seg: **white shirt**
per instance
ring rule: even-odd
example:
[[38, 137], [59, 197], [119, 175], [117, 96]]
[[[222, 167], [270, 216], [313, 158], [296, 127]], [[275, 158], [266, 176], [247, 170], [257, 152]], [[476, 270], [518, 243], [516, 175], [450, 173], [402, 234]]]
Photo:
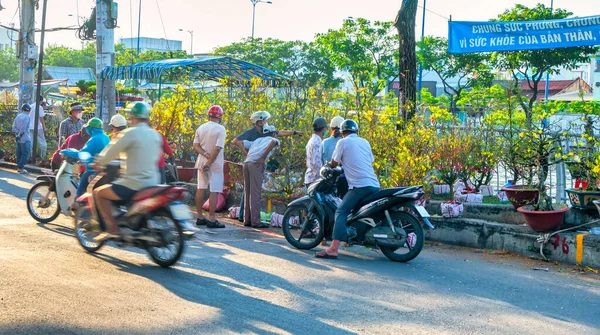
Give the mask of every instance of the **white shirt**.
[[275, 148], [280, 144], [279, 140], [269, 136], [265, 137], [262, 137], [252, 141], [243, 140], [244, 149], [245, 147], [248, 151], [248, 154], [244, 162], [254, 162], [258, 160], [263, 156], [265, 151], [268, 147], [274, 140], [275, 144], [274, 148], [268, 154], [265, 160], [265, 162], [267, 161], [274, 151]]
[[[39, 106], [38, 110], [39, 112], [38, 119], [38, 130], [39, 132], [43, 132], [43, 130], [41, 122], [39, 119], [40, 118], [45, 116], [45, 114], [44, 110], [42, 106]], [[35, 114], [33, 110], [29, 113], [30, 115], [30, 123], [29, 128], [30, 130], [34, 130], [35, 122], [34, 124]]]
[[374, 172], [372, 165], [374, 159], [369, 141], [359, 137], [355, 134], [351, 134], [338, 142], [333, 154], [332, 159], [342, 165], [350, 189], [366, 187], [370, 186], [379, 188], [380, 184]]
[[306, 146], [306, 163], [307, 169], [304, 180], [305, 184], [309, 184], [315, 182], [319, 177], [319, 170], [323, 165], [321, 153], [320, 149], [323, 141], [321, 137], [315, 134], [313, 134], [311, 138], [308, 142]]
[[[207, 151], [210, 155], [215, 147], [225, 148], [226, 129], [221, 125], [213, 121], [209, 121], [197, 128], [193, 143], [198, 144], [206, 151]], [[224, 150], [221, 150], [210, 168], [210, 172], [223, 173], [224, 157]], [[196, 168], [202, 167], [209, 159], [199, 154], [196, 163]]]

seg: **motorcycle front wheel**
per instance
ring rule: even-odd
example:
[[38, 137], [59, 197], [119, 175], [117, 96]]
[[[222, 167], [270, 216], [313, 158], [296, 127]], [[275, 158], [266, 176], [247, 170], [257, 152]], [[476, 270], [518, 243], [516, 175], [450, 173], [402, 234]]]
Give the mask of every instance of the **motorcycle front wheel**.
[[155, 263], [162, 267], [169, 267], [176, 263], [182, 255], [184, 248], [184, 237], [182, 225], [178, 220], [174, 219], [171, 213], [167, 211], [160, 211], [148, 219], [148, 227], [151, 231], [151, 235], [156, 238], [159, 242], [147, 242], [147, 250], [150, 256]]
[[407, 262], [417, 257], [422, 250], [424, 243], [424, 231], [419, 221], [411, 214], [404, 212], [390, 212], [390, 216], [392, 221], [397, 230], [399, 228], [404, 230], [407, 236], [406, 243], [400, 248], [380, 246], [380, 249], [384, 255], [392, 261], [401, 262]]
[[33, 186], [28, 193], [27, 198], [27, 208], [30, 215], [37, 221], [43, 223], [48, 223], [54, 221], [60, 214], [60, 204], [59, 206], [57, 195], [55, 191], [50, 191], [52, 184], [48, 181], [42, 181]]
[[95, 238], [103, 231], [99, 223], [95, 220], [93, 220], [92, 214], [88, 206], [82, 206], [77, 211], [74, 218], [75, 224], [75, 236], [79, 244], [88, 252], [93, 253], [100, 249], [103, 245], [105, 241], [99, 242], [95, 241]]
[[324, 234], [324, 229], [323, 224], [315, 210], [309, 210], [305, 205], [295, 205], [289, 207], [284, 214], [282, 221], [282, 230], [287, 241], [293, 246], [299, 249], [312, 249], [322, 242]]

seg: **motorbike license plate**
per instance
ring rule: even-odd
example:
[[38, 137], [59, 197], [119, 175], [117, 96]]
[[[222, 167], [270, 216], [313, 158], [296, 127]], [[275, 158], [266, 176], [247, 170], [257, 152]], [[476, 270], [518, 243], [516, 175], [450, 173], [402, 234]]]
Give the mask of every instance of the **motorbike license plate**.
[[421, 217], [426, 218], [430, 217], [430, 215], [427, 211], [423, 206], [415, 206], [415, 207], [421, 216]]
[[188, 206], [184, 204], [177, 204], [173, 205], [170, 205], [170, 210], [174, 218], [175, 219], [181, 221], [190, 220], [193, 218]]

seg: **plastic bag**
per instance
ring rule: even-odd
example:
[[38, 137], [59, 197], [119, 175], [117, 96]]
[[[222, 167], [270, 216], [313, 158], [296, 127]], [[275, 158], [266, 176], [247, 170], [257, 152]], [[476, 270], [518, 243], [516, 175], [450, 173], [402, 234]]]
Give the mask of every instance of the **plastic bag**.
[[464, 207], [462, 203], [458, 203], [449, 201], [451, 202], [442, 203], [441, 206], [441, 212], [443, 217], [449, 218], [456, 217], [460, 217], [464, 211]]

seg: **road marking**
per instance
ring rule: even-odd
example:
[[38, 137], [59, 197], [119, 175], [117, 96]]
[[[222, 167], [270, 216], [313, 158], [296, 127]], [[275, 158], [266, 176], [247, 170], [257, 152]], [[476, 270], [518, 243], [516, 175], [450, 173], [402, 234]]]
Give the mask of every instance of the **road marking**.
[[583, 233], [585, 234], [580, 234], [576, 235], [576, 264], [579, 265], [581, 264], [583, 256], [583, 244], [584, 236], [588, 235], [588, 233]]

